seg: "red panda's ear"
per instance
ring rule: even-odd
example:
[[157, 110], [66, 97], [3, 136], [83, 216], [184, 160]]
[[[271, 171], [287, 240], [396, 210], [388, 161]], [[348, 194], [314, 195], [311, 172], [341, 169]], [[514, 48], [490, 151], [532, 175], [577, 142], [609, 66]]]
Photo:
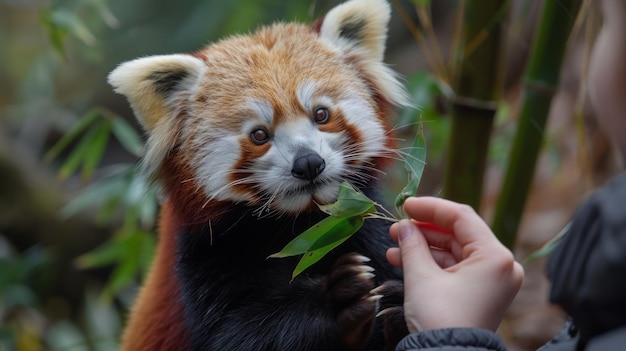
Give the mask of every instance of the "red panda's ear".
[[382, 61], [384, 53], [387, 34], [387, 28], [390, 18], [390, 5], [384, 0], [352, 0], [339, 5], [330, 10], [324, 18], [320, 28], [320, 37], [331, 45], [341, 50], [350, 51], [357, 50], [362, 52], [364, 57], [365, 56], [376, 61]]
[[150, 135], [156, 127], [164, 118], [171, 117], [175, 113], [176, 99], [182, 95], [191, 91], [203, 72], [204, 64], [201, 60], [190, 55], [176, 54], [172, 55], [162, 55], [145, 57], [123, 63], [110, 73], [107, 81], [113, 86], [115, 91], [126, 96], [132, 107], [136, 117]]
[[384, 0], [351, 0], [335, 7], [324, 17], [319, 28], [319, 36], [321, 40], [339, 52], [340, 55], [350, 57], [350, 62], [357, 65], [360, 71], [372, 85], [372, 89], [396, 106], [411, 106], [409, 98], [396, 73], [387, 67], [383, 62], [387, 32], [387, 27], [390, 20], [391, 10], [390, 5]]
[[149, 175], [153, 175], [160, 166], [163, 160], [174, 143], [176, 134], [176, 117], [182, 107], [179, 101], [192, 92], [200, 78], [205, 67], [203, 61], [191, 55], [176, 54], [172, 55], [153, 56], [136, 59], [122, 64], [109, 74], [108, 80], [117, 92], [126, 96], [130, 103], [137, 118], [149, 135], [146, 146], [146, 153], [143, 160], [143, 168]]

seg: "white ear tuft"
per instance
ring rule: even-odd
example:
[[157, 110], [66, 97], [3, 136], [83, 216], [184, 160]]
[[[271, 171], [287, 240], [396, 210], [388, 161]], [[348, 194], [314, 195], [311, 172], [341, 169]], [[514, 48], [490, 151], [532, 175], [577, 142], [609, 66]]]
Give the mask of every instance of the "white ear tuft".
[[390, 5], [384, 0], [351, 0], [335, 7], [324, 17], [320, 31], [320, 37], [334, 47], [345, 50], [355, 49], [364, 50], [366, 55], [377, 61], [382, 61], [384, 53], [387, 33], [387, 26], [390, 19]]
[[150, 134], [161, 119], [173, 113], [173, 101], [180, 92], [190, 91], [203, 72], [204, 64], [201, 60], [190, 55], [174, 54], [145, 57], [126, 62], [120, 65], [109, 74], [108, 81], [114, 88], [116, 92], [125, 95], [131, 104], [137, 118]]
[[205, 66], [203, 61], [190, 55], [176, 54], [172, 55], [151, 56], [137, 59], [123, 63], [110, 73], [108, 80], [116, 92], [125, 95], [129, 101], [137, 118], [149, 134], [146, 147], [146, 153], [143, 160], [143, 168], [150, 176], [155, 173], [175, 141], [176, 131], [176, 115], [181, 107], [177, 106], [181, 97], [191, 92], [201, 76]]
[[388, 24], [391, 16], [391, 9], [386, 0], [351, 0], [335, 7], [324, 17], [320, 29], [320, 39], [343, 54], [354, 55], [355, 61], [363, 73], [367, 75], [374, 88], [384, 95], [390, 102], [398, 106], [411, 106], [410, 100], [406, 91], [398, 79], [398, 75], [383, 63]]

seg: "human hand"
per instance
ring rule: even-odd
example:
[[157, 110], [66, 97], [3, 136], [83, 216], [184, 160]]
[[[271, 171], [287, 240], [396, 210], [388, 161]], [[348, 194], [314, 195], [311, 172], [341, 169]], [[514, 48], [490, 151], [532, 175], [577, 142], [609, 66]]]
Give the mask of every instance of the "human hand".
[[[412, 220], [403, 220], [393, 225], [390, 230], [391, 237], [399, 243], [399, 248], [392, 248], [387, 251], [387, 258], [390, 263], [404, 270], [404, 287], [405, 291], [404, 310], [407, 326], [411, 332], [452, 327], [476, 327], [495, 331], [500, 323], [506, 310], [522, 285], [524, 275], [522, 266], [514, 260], [512, 253], [500, 243], [487, 225], [471, 207], [446, 200], [430, 197], [408, 198], [403, 207]], [[432, 223], [449, 234], [426, 227], [420, 230], [418, 222]]]

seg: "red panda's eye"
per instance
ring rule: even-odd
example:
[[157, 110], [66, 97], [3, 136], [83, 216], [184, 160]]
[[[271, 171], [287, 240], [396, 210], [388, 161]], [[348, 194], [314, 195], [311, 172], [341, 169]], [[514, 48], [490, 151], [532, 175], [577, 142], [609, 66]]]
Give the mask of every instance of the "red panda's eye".
[[250, 135], [251, 140], [256, 144], [258, 145], [262, 145], [266, 143], [270, 139], [269, 136], [268, 132], [264, 129], [263, 128], [259, 128], [259, 129], [254, 130]]
[[315, 109], [314, 115], [314, 119], [315, 123], [320, 124], [324, 124], [328, 122], [329, 121], [330, 113], [327, 108], [321, 108]]

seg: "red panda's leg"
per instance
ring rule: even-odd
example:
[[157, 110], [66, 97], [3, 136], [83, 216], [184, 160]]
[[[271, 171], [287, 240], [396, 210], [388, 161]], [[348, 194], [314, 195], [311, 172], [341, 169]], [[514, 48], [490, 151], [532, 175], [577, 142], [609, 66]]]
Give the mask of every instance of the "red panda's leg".
[[156, 254], [149, 273], [131, 311], [129, 320], [122, 339], [122, 351], [148, 350], [179, 351], [188, 350], [187, 331], [184, 325], [183, 307], [180, 302], [180, 286], [174, 270], [176, 259], [176, 244], [177, 222], [169, 205], [165, 203], [162, 208], [159, 232], [159, 242]]

